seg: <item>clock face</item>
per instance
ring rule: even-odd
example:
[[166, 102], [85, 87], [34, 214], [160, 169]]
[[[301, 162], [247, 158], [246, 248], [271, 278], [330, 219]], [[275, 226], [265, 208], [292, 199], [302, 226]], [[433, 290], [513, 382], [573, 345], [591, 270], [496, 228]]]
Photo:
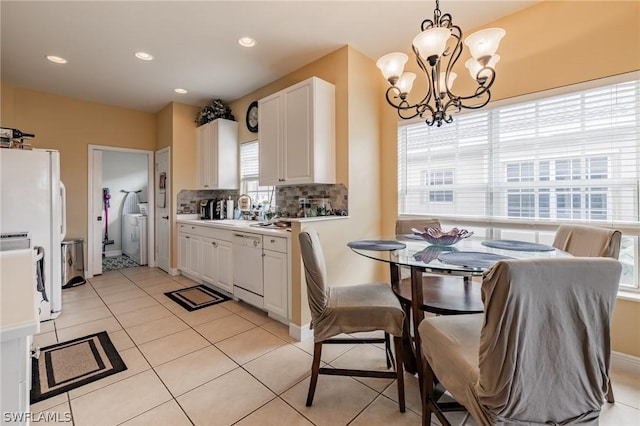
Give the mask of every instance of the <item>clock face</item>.
[[247, 111], [246, 119], [246, 123], [248, 130], [254, 133], [258, 131], [258, 105], [257, 101], [253, 101], [250, 105]]

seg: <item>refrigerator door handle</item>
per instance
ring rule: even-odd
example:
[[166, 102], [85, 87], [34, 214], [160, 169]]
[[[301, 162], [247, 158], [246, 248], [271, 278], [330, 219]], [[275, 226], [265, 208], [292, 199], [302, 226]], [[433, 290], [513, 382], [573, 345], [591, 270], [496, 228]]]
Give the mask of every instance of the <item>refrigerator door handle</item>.
[[64, 240], [67, 231], [66, 220], [66, 188], [62, 181], [60, 181], [60, 185], [61, 207], [62, 216], [61, 233], [61, 240]]

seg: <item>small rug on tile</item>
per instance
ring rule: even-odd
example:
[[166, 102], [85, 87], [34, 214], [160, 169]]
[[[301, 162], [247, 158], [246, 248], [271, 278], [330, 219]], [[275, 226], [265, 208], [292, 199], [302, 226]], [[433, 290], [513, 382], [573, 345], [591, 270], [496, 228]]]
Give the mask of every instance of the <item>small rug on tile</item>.
[[230, 298], [211, 289], [203, 285], [196, 286], [164, 293], [165, 295], [173, 300], [189, 311], [193, 311], [199, 309], [229, 300]]
[[111, 271], [128, 268], [141, 266], [126, 255], [118, 255], [120, 256], [108, 257], [104, 257], [102, 260], [102, 267], [103, 271]]
[[30, 397], [31, 404], [38, 402], [127, 369], [105, 330], [98, 333], [49, 346], [41, 349], [38, 359], [32, 357], [32, 387]]

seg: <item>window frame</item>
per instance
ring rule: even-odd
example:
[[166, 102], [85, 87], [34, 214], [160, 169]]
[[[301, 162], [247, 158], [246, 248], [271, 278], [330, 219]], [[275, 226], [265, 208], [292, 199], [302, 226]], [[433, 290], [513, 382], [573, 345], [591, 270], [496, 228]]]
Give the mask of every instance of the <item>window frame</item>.
[[[550, 237], [559, 224], [574, 223], [590, 223], [598, 226], [619, 229], [623, 234], [626, 245], [632, 244], [634, 256], [633, 265], [634, 269], [634, 286], [622, 285], [620, 290], [634, 292], [640, 295], [640, 263], [638, 259], [640, 251], [640, 221], [601, 221], [602, 214], [612, 208], [613, 199], [607, 184], [611, 180], [612, 158], [605, 153], [590, 153], [569, 164], [569, 172], [565, 174], [567, 179], [556, 179], [556, 158], [536, 158], [533, 173], [536, 185], [520, 189], [533, 195], [534, 208], [539, 219], [529, 217], [513, 218], [499, 217], [493, 214], [495, 200], [491, 200], [490, 211], [483, 217], [472, 217], [459, 214], [442, 214], [438, 212], [419, 213], [407, 211], [404, 188], [408, 188], [407, 179], [403, 172], [407, 172], [407, 148], [400, 143], [403, 131], [406, 139], [406, 126], [422, 122], [418, 119], [398, 122], [398, 215], [429, 216], [437, 215], [443, 224], [483, 228], [483, 232], [489, 238], [498, 238], [502, 232], [533, 232], [535, 241]], [[571, 93], [640, 79], [640, 71], [600, 80], [527, 95], [492, 103], [490, 110], [495, 110], [511, 105], [516, 107], [520, 104]], [[550, 218], [555, 214], [557, 196], [563, 192], [568, 192], [568, 214], [572, 216], [576, 203], [580, 203], [581, 214], [571, 219]], [[468, 136], [452, 142], [457, 145], [449, 147], [450, 155], [456, 155], [460, 146], [466, 147], [481, 146], [481, 138]], [[507, 170], [505, 161], [503, 192], [506, 196], [510, 188], [517, 189], [518, 182], [506, 182]], [[425, 191], [420, 199], [429, 201], [429, 185], [425, 185]], [[561, 184], [570, 184], [570, 191], [562, 191]], [[502, 200], [503, 210], [508, 208], [507, 200]], [[550, 129], [547, 134], [563, 129]], [[640, 189], [636, 193], [636, 198], [640, 196]], [[430, 183], [426, 174], [426, 184]], [[455, 116], [462, 117], [464, 112]], [[640, 187], [640, 176], [637, 184]], [[636, 118], [640, 120], [640, 112]], [[561, 161], [567, 158], [557, 158]]]

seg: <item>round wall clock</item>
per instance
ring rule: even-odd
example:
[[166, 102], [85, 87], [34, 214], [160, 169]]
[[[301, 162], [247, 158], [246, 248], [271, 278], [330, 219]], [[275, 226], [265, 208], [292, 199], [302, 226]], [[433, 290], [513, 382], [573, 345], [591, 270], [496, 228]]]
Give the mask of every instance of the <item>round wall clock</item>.
[[258, 101], [253, 101], [250, 105], [247, 110], [246, 117], [246, 124], [249, 131], [254, 133], [258, 132]]

